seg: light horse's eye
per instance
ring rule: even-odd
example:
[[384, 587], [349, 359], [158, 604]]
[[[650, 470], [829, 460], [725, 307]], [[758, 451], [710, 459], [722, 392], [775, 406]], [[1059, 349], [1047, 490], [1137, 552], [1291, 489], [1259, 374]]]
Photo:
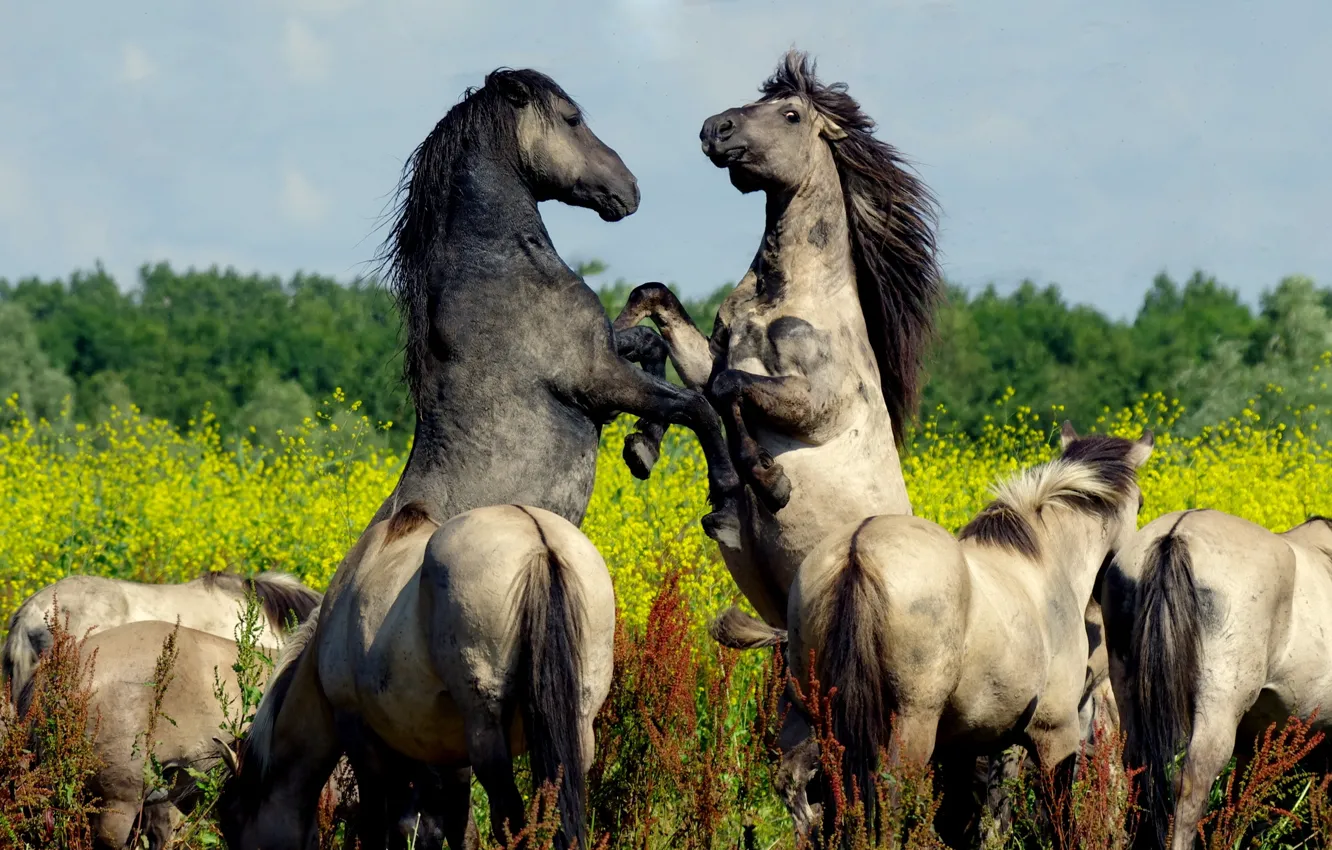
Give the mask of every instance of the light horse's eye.
[[795, 124], [800, 123], [800, 115], [795, 109], [785, 111], [784, 116], [788, 123]]
[[565, 117], [566, 124], [571, 127], [577, 127], [582, 123], [581, 114], [575, 113]]

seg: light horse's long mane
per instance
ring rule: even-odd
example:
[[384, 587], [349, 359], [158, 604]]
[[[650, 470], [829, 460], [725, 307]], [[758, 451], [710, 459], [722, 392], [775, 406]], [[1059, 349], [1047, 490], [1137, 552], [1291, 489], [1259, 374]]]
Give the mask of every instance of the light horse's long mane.
[[760, 89], [764, 101], [799, 95], [848, 133], [845, 139], [829, 142], [843, 188], [860, 304], [879, 371], [882, 389], [899, 445], [904, 437], [904, 423], [915, 415], [922, 387], [921, 364], [934, 330], [934, 311], [943, 294], [934, 230], [937, 220], [936, 200], [922, 181], [907, 170], [904, 158], [893, 146], [874, 137], [875, 122], [848, 93], [845, 83], [824, 84], [815, 77], [815, 63], [803, 52], [792, 50]]
[[975, 516], [958, 534], [960, 540], [973, 540], [1007, 549], [1034, 559], [1039, 557], [1040, 549], [1036, 526], [1044, 510], [1056, 505], [1102, 516], [1113, 516], [1136, 480], [1136, 470], [1128, 458], [1133, 447], [1132, 441], [1112, 436], [1094, 435], [1075, 440], [1058, 459], [1022, 471], [993, 487], [994, 500]]
[[241, 741], [239, 756], [261, 781], [266, 773], [269, 757], [273, 749], [273, 738], [277, 716], [290, 688], [297, 661], [313, 637], [318, 625], [320, 608], [315, 608], [284, 645], [275, 664], [249, 730]]
[[429, 304], [429, 272], [440, 234], [452, 213], [451, 197], [458, 159], [479, 144], [484, 146], [487, 157], [518, 165], [521, 157], [517, 136], [517, 111], [511, 98], [516, 95], [533, 105], [546, 120], [554, 120], [556, 100], [561, 98], [578, 108], [572, 98], [548, 76], [533, 70], [500, 68], [488, 74], [482, 87], [468, 87], [460, 101], [445, 114], [407, 160], [395, 194], [397, 199], [391, 231], [377, 254], [381, 276], [388, 283], [403, 318], [405, 333], [404, 377], [415, 401], [428, 360], [431, 322]]

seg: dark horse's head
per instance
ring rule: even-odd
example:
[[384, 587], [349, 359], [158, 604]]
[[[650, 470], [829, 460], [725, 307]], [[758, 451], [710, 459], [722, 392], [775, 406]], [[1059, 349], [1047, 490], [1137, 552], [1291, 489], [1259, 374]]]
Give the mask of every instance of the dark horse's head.
[[773, 75], [760, 86], [760, 100], [716, 114], [705, 121], [700, 134], [703, 151], [716, 166], [727, 168], [734, 186], [744, 192], [762, 191], [786, 195], [818, 177], [814, 170], [826, 167], [829, 150], [837, 173], [821, 179], [840, 181], [860, 302], [880, 373], [884, 397], [899, 441], [903, 435], [903, 423], [915, 410], [921, 386], [920, 365], [933, 329], [934, 310], [944, 291], [936, 254], [935, 229], [937, 214], [934, 199], [925, 184], [907, 170], [899, 151], [874, 136], [875, 123], [849, 94], [845, 83], [824, 84], [816, 78], [814, 63], [803, 53], [792, 50], [786, 54]]
[[[636, 211], [640, 197], [636, 179], [617, 154], [589, 129], [579, 106], [553, 79], [535, 70], [499, 69], [489, 73], [482, 88], [469, 88], [460, 102], [450, 109], [408, 159], [398, 188], [399, 203], [393, 227], [379, 255], [406, 320], [408, 336], [405, 372], [414, 390], [429, 345], [428, 283], [431, 259], [446, 222], [468, 215], [473, 196], [464, 187], [479, 174], [498, 175], [511, 192], [538, 201], [553, 200], [594, 210], [606, 221], [617, 221]], [[526, 199], [516, 196], [510, 199], [516, 206]]]

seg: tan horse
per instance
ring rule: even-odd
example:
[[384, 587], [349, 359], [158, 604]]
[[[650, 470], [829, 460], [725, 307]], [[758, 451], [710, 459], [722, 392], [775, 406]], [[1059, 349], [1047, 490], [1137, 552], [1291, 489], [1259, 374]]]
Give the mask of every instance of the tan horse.
[[918, 399], [920, 363], [942, 285], [935, 255], [933, 202], [927, 188], [904, 168], [899, 152], [873, 135], [874, 123], [841, 84], [820, 83], [808, 56], [792, 51], [762, 87], [762, 99], [708, 118], [700, 135], [705, 152], [742, 192], [764, 191], [767, 197], [765, 234], [748, 272], [721, 306], [710, 340], [700, 333], [678, 300], [662, 284], [645, 284], [634, 291], [614, 326], [621, 332], [650, 317], [659, 328], [686, 386], [705, 389], [727, 423], [732, 449], [748, 488], [736, 521], [708, 526], [739, 588], [767, 624], [784, 628], [788, 587], [803, 558], [833, 528], [869, 514], [911, 514], [897, 447]]
[[[848, 524], [831, 534], [802, 564], [793, 586], [788, 616], [792, 673], [800, 681], [808, 681], [810, 649], [820, 682], [838, 690], [833, 703], [834, 732], [845, 749], [846, 787], [872, 788], [881, 747], [893, 758], [925, 762], [941, 751], [973, 758], [1022, 742], [1046, 770], [1075, 755], [1082, 736], [1080, 714], [1089, 650], [1083, 616], [1101, 566], [1134, 532], [1141, 501], [1135, 474], [1153, 448], [1150, 431], [1137, 442], [1102, 436], [1080, 437], [1065, 423], [1062, 458], [1028, 470], [997, 488], [997, 498], [955, 538], [940, 526], [916, 517], [879, 516]], [[798, 823], [811, 827], [812, 811], [794, 811]], [[866, 804], [874, 818], [872, 794]]]
[[414, 502], [366, 532], [339, 569], [319, 612], [293, 640], [274, 675], [219, 807], [222, 830], [232, 850], [304, 848], [311, 836], [317, 795], [340, 751], [337, 717], [353, 717], [390, 750], [458, 773], [438, 808], [450, 846], [461, 849], [469, 808], [468, 768], [473, 769], [488, 794], [495, 839], [501, 844], [504, 823], [516, 833], [523, 823], [524, 804], [514, 781], [510, 758], [530, 751], [534, 781], [553, 780], [563, 768], [559, 805], [563, 828], [556, 846], [587, 846], [583, 813], [585, 775], [593, 754], [593, 719], [610, 688], [615, 603], [609, 572], [597, 550], [573, 524], [545, 510], [509, 505], [474, 509], [438, 525]]
[[[1202, 510], [1165, 514], [1143, 528], [1107, 571], [1102, 602], [1106, 615], [1111, 677], [1127, 734], [1125, 765], [1146, 767], [1140, 804], [1148, 817], [1137, 835], [1140, 848], [1191, 848], [1214, 781], [1234, 753], [1239, 757], [1241, 773], [1253, 750], [1255, 739], [1268, 725], [1321, 710], [1318, 727], [1327, 729], [1332, 716], [1332, 652], [1326, 636], [1332, 628], [1332, 521], [1318, 517], [1280, 534], [1220, 511]], [[1182, 752], [1182, 770], [1171, 769]]]
[[243, 613], [247, 594], [257, 595], [266, 616], [258, 644], [271, 651], [279, 647], [287, 626], [303, 621], [320, 602], [321, 594], [305, 586], [297, 577], [279, 572], [262, 572], [250, 579], [224, 572], [211, 572], [191, 581], [177, 584], [154, 584], [88, 575], [70, 575], [32, 594], [11, 616], [3, 652], [3, 674], [16, 701], [25, 688], [41, 655], [49, 648], [52, 639], [45, 620], [58, 600], [61, 617], [69, 616], [68, 629], [77, 638], [132, 622], [155, 620], [180, 623], [183, 627], [231, 639]]
[[[155, 667], [165, 642], [177, 628], [174, 624], [156, 621], [137, 621], [97, 632], [84, 641], [80, 650], [84, 666], [96, 654], [91, 680], [90, 718], [96, 725], [94, 752], [102, 765], [89, 780], [88, 790], [101, 800], [101, 811], [91, 819], [96, 846], [113, 850], [138, 846], [136, 835], [147, 839], [149, 848], [168, 848], [181, 811], [189, 812], [200, 792], [185, 768], [205, 770], [217, 762], [216, 738], [226, 717], [214, 694], [214, 674], [216, 670], [228, 698], [238, 703], [240, 694], [231, 670], [237, 659], [236, 642], [182, 626], [175, 636], [177, 657], [159, 711], [151, 749], [163, 767], [164, 789], [151, 789], [144, 771], [149, 746], [145, 734], [153, 708]], [[41, 672], [28, 680], [25, 696], [43, 683]]]

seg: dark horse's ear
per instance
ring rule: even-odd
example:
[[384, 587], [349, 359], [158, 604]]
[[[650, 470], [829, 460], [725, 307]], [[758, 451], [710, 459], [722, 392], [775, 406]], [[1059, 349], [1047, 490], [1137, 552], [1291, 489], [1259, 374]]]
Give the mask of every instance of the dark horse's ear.
[[520, 108], [529, 104], [532, 99], [532, 93], [526, 84], [509, 74], [499, 74], [494, 79], [494, 84], [499, 93], [514, 106]]

